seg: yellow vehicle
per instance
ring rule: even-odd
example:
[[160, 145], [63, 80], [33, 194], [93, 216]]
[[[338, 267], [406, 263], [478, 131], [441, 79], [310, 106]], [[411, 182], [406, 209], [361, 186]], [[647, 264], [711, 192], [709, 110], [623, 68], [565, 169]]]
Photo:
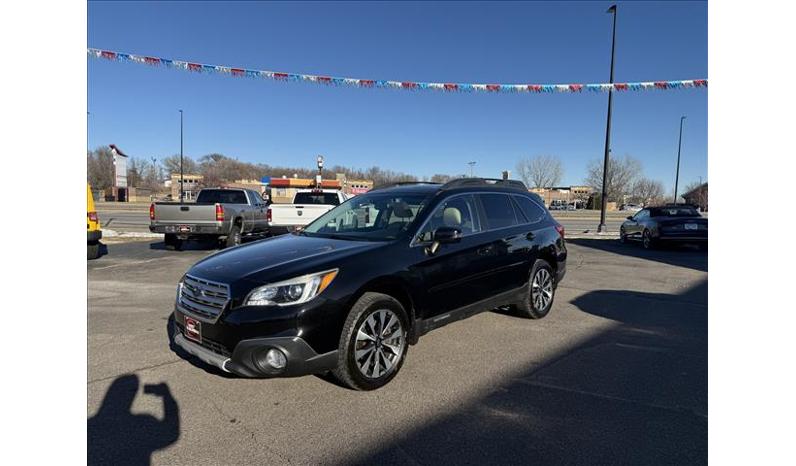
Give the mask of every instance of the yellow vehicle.
[[90, 185], [87, 184], [87, 244], [87, 259], [96, 259], [100, 253], [100, 245], [99, 241], [102, 237], [102, 233], [99, 220], [96, 211]]

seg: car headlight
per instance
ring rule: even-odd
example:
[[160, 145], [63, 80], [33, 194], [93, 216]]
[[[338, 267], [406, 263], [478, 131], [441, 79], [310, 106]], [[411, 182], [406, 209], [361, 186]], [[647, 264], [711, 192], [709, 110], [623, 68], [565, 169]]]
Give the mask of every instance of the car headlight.
[[245, 301], [244, 306], [264, 306], [275, 305], [282, 306], [300, 304], [310, 301], [326, 289], [336, 276], [339, 269], [335, 269], [307, 275], [258, 287], [251, 291]]

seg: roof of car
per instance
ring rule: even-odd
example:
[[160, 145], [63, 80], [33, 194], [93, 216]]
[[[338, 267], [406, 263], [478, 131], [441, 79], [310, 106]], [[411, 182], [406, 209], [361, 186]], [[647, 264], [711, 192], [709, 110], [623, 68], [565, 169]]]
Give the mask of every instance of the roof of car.
[[400, 182], [376, 187], [371, 192], [377, 191], [431, 193], [440, 191], [461, 190], [478, 190], [495, 189], [517, 191], [529, 193], [526, 187], [521, 181], [483, 178], [458, 178], [450, 181], [444, 184], [440, 183], [424, 182]]

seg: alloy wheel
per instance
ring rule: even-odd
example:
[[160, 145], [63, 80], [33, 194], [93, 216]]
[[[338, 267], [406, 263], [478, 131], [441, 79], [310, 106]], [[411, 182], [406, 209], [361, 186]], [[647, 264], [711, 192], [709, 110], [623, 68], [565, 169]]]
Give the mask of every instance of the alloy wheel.
[[531, 297], [534, 307], [538, 310], [542, 310], [546, 308], [552, 299], [553, 295], [553, 284], [552, 277], [549, 271], [544, 268], [540, 268], [535, 275], [532, 282]]
[[356, 341], [354, 347], [354, 359], [361, 374], [368, 378], [375, 379], [383, 376], [393, 371], [403, 356], [405, 344], [405, 337], [400, 318], [393, 311], [386, 309], [380, 309], [370, 314], [360, 325], [356, 335]]

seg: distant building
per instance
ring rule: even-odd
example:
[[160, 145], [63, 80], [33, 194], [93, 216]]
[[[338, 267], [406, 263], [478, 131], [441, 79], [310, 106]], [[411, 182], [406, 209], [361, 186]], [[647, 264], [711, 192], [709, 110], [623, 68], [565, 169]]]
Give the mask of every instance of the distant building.
[[[298, 190], [303, 189], [314, 188], [316, 183], [314, 179], [295, 178], [274, 178], [272, 177], [268, 186], [268, 191], [270, 191], [270, 198], [272, 203], [292, 203], [294, 196]], [[322, 182], [322, 188], [327, 189], [342, 189], [342, 183], [338, 180], [332, 180], [324, 179]]]
[[337, 173], [336, 178], [341, 184], [344, 193], [354, 195], [365, 193], [374, 188], [374, 183], [372, 180], [352, 179], [348, 179], [344, 173]]
[[706, 182], [701, 185], [683, 194], [682, 196], [686, 203], [698, 206], [702, 212], [708, 212], [708, 183]]
[[566, 187], [534, 188], [530, 188], [529, 191], [538, 194], [543, 200], [548, 207], [555, 202], [556, 203], [576, 204], [578, 208], [585, 208], [593, 192], [592, 188], [588, 186], [568, 186]]
[[[184, 200], [189, 201], [193, 201], [201, 188], [204, 178], [202, 175], [194, 174], [183, 174], [184, 185], [183, 188]], [[178, 201], [180, 198], [180, 173], [173, 173], [171, 176], [171, 196], [174, 201]]]
[[253, 180], [242, 179], [232, 182], [223, 184], [223, 187], [234, 188], [239, 188], [252, 190], [257, 192], [261, 194], [265, 193], [266, 189], [266, 184], [261, 181]]

